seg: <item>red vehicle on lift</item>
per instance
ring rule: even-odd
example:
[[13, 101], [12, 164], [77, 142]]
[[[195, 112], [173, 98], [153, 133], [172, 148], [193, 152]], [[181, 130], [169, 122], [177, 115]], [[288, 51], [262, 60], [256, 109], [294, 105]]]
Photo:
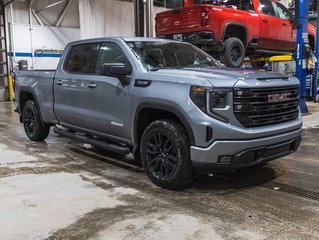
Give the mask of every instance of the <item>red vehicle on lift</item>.
[[[263, 56], [270, 56], [295, 52], [296, 48], [296, 29], [300, 21], [295, 21], [292, 15], [280, 2], [273, 0], [221, 0], [216, 3], [212, 1], [198, 0], [184, 0], [184, 7], [159, 13], [156, 16], [156, 33], [157, 37], [161, 37], [175, 39], [189, 42], [201, 48], [205, 51], [215, 56], [219, 57], [222, 63], [229, 67], [240, 67], [244, 60], [245, 56], [249, 56], [251, 60]], [[313, 47], [315, 42], [315, 28], [310, 23], [308, 28], [310, 45]], [[252, 65], [257, 68], [262, 68], [265, 62], [254, 62], [253, 60]]]

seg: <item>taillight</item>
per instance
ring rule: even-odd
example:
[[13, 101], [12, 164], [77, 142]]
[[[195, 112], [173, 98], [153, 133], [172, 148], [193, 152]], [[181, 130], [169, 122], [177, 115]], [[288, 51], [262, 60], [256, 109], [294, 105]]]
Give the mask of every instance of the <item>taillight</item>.
[[201, 26], [206, 26], [210, 24], [210, 18], [211, 8], [207, 6], [203, 6], [201, 9]]

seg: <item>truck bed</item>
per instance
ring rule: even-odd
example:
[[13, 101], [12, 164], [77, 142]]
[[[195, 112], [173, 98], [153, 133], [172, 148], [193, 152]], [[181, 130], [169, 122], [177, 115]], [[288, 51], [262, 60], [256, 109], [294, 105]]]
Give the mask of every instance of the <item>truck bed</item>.
[[[21, 71], [16, 71], [15, 76], [16, 74], [16, 88], [15, 92], [18, 93], [23, 91], [28, 92], [37, 98], [42, 100], [41, 101], [37, 101], [44, 121], [50, 122], [54, 119], [56, 119], [53, 109], [54, 102], [53, 97], [53, 87], [55, 72], [55, 70], [23, 70]], [[23, 100], [24, 96], [15, 95], [16, 101]]]

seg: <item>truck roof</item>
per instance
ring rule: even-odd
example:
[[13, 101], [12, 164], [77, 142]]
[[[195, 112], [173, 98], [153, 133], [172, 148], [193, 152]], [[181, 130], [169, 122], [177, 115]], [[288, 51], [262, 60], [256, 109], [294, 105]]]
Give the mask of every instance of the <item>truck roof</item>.
[[148, 41], [146, 42], [154, 41], [173, 42], [177, 42], [182, 43], [179, 41], [167, 39], [158, 38], [144, 37], [118, 37], [114, 36], [116, 37], [107, 37], [97, 38], [93, 38], [82, 40], [75, 41], [68, 43], [72, 45], [78, 44], [82, 44], [92, 42], [98, 42], [112, 40], [122, 40], [126, 42], [137, 41]]

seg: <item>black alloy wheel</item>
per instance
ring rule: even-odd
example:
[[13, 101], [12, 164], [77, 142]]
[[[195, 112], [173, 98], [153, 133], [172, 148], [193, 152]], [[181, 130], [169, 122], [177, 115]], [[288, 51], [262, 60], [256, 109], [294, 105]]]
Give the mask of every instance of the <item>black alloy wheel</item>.
[[30, 100], [25, 103], [22, 113], [23, 124], [25, 131], [26, 134], [30, 140], [35, 141], [43, 141], [49, 135], [50, 129], [50, 125], [46, 123], [43, 122], [36, 103], [35, 100]]
[[233, 38], [228, 38], [224, 43], [224, 49], [225, 50], [220, 53], [220, 61], [226, 65], [227, 67], [236, 68], [240, 68], [244, 61], [245, 55], [246, 54], [244, 45], [240, 39], [235, 37], [231, 37]]
[[238, 44], [234, 44], [231, 49], [230, 52], [231, 50], [231, 57], [232, 61], [236, 64], [238, 64], [239, 60], [240, 61], [242, 54], [242, 52], [239, 45]]
[[34, 110], [33, 112], [30, 108], [26, 108], [25, 112], [24, 110], [23, 119], [25, 121], [23, 121], [26, 134], [31, 137], [35, 135], [36, 131], [37, 125], [38, 124], [36, 120]]
[[153, 133], [152, 137], [149, 140], [147, 144], [146, 150], [148, 157], [147, 167], [153, 172], [154, 176], [160, 179], [166, 179], [172, 176], [176, 169], [177, 165], [177, 149], [175, 145], [172, 141], [169, 136], [164, 133]]
[[192, 182], [194, 174], [190, 157], [190, 145], [187, 133], [184, 127], [180, 124], [170, 120], [158, 120], [149, 124], [145, 130], [142, 137], [140, 147], [140, 154], [143, 167], [148, 176], [154, 184], [163, 188], [170, 189], [178, 189], [186, 186]]

